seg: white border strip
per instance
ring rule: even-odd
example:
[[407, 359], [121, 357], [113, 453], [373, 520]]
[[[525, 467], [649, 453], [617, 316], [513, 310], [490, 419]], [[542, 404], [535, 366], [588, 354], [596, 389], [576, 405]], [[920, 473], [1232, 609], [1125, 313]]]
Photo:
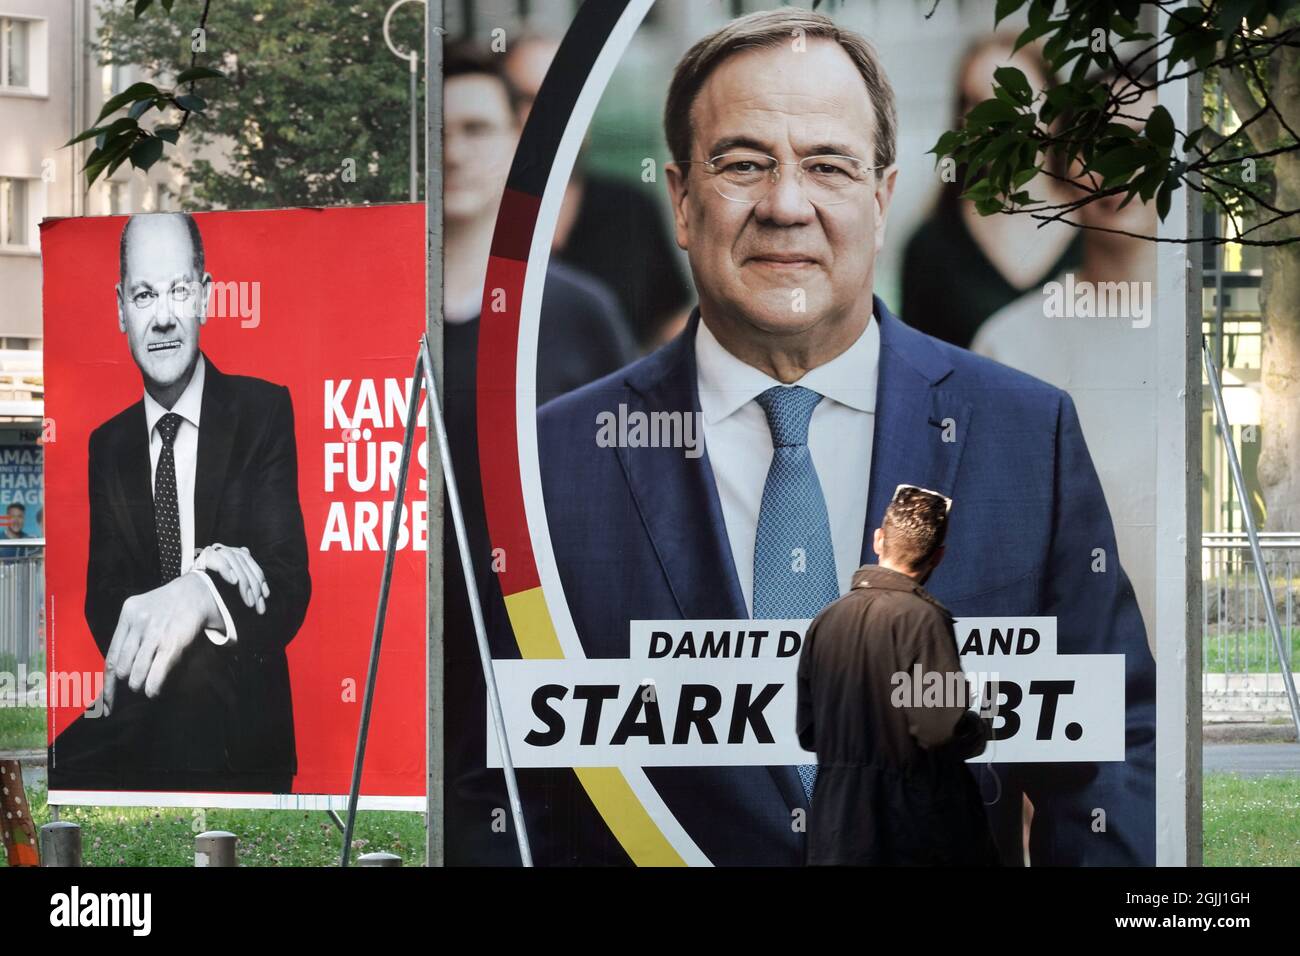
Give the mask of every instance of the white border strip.
[[[1157, 247], [1154, 321], [1157, 340], [1156, 461], [1157, 474], [1155, 607], [1156, 709], [1156, 864], [1163, 866], [1201, 865], [1201, 859], [1188, 860], [1188, 799], [1201, 797], [1200, 780], [1188, 780], [1188, 771], [1199, 774], [1200, 768], [1187, 765], [1188, 724], [1200, 729], [1199, 715], [1188, 714], [1188, 668], [1200, 664], [1189, 660], [1188, 647], [1194, 647], [1198, 656], [1200, 643], [1189, 631], [1200, 612], [1200, 601], [1188, 601], [1200, 575], [1199, 538], [1190, 533], [1191, 521], [1199, 531], [1199, 500], [1188, 498], [1188, 469], [1199, 475], [1200, 461], [1189, 459], [1187, 415], [1200, 416], [1200, 318], [1188, 308], [1190, 296], [1199, 310], [1201, 273], [1193, 270], [1187, 244], [1159, 243]], [[1167, 108], [1177, 129], [1190, 129], [1201, 122], [1199, 115], [1189, 116], [1189, 84], [1185, 78], [1160, 87], [1158, 102]], [[1182, 238], [1200, 230], [1200, 222], [1189, 222], [1190, 191], [1185, 187], [1176, 196], [1166, 219], [1157, 225], [1157, 236]], [[1169, 16], [1159, 9], [1157, 32], [1161, 35]], [[1191, 353], [1190, 379], [1188, 349]]]
[[[299, 794], [273, 794], [161, 791], [100, 791], [50, 790], [47, 797], [47, 804], [53, 806], [179, 807], [238, 809], [266, 809], [305, 811], [348, 810], [349, 795]], [[424, 812], [426, 808], [425, 796], [363, 796], [359, 799], [359, 809]]]
[[[541, 304], [552, 241], [564, 195], [584, 137], [611, 76], [654, 0], [632, 0], [600, 53], [577, 100], [562, 137], [540, 205], [522, 295], [516, 368], [517, 426], [521, 486], [534, 557], [550, 616], [565, 657], [571, 659], [586, 658], [569, 610], [555, 562], [542, 493], [536, 431], [536, 363]], [[705, 866], [712, 865], [663, 802], [642, 769], [623, 769], [627, 782], [661, 831], [688, 865]]]

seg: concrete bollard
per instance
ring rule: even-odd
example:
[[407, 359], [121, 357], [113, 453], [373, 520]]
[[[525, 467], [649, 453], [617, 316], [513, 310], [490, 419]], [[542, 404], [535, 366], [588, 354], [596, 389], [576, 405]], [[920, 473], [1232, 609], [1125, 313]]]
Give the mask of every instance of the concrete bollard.
[[237, 839], [235, 835], [226, 831], [207, 831], [195, 837], [194, 867], [237, 867]]
[[82, 867], [82, 848], [81, 831], [78, 824], [65, 821], [45, 823], [40, 829], [41, 867]]
[[362, 855], [356, 861], [356, 866], [373, 867], [402, 867], [402, 862], [400, 856], [385, 852], [375, 852]]

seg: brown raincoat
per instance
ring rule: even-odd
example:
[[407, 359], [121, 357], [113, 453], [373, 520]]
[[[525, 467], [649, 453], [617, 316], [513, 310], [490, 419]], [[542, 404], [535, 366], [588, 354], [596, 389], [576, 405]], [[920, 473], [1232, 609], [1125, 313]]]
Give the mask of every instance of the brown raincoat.
[[998, 859], [976, 782], [964, 760], [983, 752], [987, 737], [986, 723], [969, 710], [951, 615], [911, 577], [877, 566], [864, 566], [855, 573], [851, 591], [825, 608], [808, 629], [798, 666], [797, 729], [801, 746], [817, 753], [819, 769], [807, 825], [807, 862], [812, 865], [986, 865]]

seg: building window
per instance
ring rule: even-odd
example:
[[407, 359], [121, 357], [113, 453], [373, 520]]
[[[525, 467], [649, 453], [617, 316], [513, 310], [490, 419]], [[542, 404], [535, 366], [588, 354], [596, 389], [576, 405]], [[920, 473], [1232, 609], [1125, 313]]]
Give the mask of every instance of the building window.
[[109, 181], [106, 185], [108, 208], [107, 212], [111, 215], [121, 215], [128, 213], [128, 199], [127, 184], [121, 182]]
[[154, 193], [155, 197], [154, 204], [155, 211], [162, 212], [171, 211], [172, 208], [170, 191], [165, 183], [156, 183], [154, 187]]
[[10, 178], [0, 178], [0, 246], [29, 248], [31, 244], [29, 233], [28, 198], [28, 184], [26, 180]]
[[126, 89], [128, 67], [111, 63], [103, 65], [101, 75], [101, 90], [104, 101]]
[[30, 65], [31, 53], [30, 35], [31, 31], [27, 21], [0, 17], [0, 88], [27, 90], [31, 85]]

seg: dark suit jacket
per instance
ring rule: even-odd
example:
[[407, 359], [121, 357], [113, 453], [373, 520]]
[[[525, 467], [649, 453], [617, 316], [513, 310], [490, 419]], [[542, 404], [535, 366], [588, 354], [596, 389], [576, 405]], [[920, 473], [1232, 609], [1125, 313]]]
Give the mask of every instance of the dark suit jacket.
[[[979, 766], [977, 772], [1004, 861], [1018, 863], [1023, 791], [1036, 806], [1030, 849], [1037, 864], [1153, 864], [1155, 849], [1155, 669], [1132, 588], [1118, 561], [1112, 522], [1069, 395], [1038, 380], [920, 333], [901, 322], [876, 298], [881, 337], [877, 404], [862, 563], [874, 563], [869, 542], [898, 483], [913, 483], [954, 497], [945, 558], [926, 586], [955, 615], [1040, 615], [1057, 617], [1060, 653], [1124, 654], [1126, 665], [1126, 758], [1125, 762]], [[630, 620], [744, 618], [749, 616], [737, 578], [707, 451], [693, 460], [674, 448], [600, 448], [594, 442], [596, 415], [627, 403], [629, 412], [699, 411], [693, 343], [699, 310], [681, 336], [649, 357], [545, 406], [539, 414], [539, 452], [546, 511], [558, 570], [576, 629], [589, 657], [627, 657]], [[720, 864], [800, 864], [804, 837], [791, 826], [792, 811], [807, 805], [795, 767], [653, 768], [646, 772], [668, 806], [709, 859]], [[627, 862], [604, 836], [576, 826], [550, 841], [570, 848], [568, 862]], [[553, 832], [578, 815], [553, 814], [532, 827]], [[1108, 573], [1092, 573], [1093, 549], [1106, 551]], [[1092, 832], [1094, 807], [1106, 810], [1106, 831]]]
[[[237, 642], [218, 647], [200, 633], [153, 701], [119, 683], [113, 714], [94, 723], [133, 722], [119, 749], [131, 790], [157, 779], [156, 790], [219, 786], [224, 777], [254, 774], [292, 775], [297, 769], [290, 684], [285, 649], [303, 622], [311, 591], [304, 525], [298, 497], [296, 443], [291, 399], [287, 388], [255, 378], [223, 374], [207, 359], [197, 456], [194, 509], [195, 548], [215, 543], [247, 547], [265, 575], [270, 591], [264, 616], [245, 605], [236, 587], [210, 572], [237, 629]], [[125, 599], [162, 585], [156, 534], [145, 410], [140, 400], [93, 431], [89, 444], [90, 533], [85, 615], [98, 647], [106, 654]], [[80, 756], [68, 753], [71, 770]], [[52, 785], [61, 785], [52, 766]]]

